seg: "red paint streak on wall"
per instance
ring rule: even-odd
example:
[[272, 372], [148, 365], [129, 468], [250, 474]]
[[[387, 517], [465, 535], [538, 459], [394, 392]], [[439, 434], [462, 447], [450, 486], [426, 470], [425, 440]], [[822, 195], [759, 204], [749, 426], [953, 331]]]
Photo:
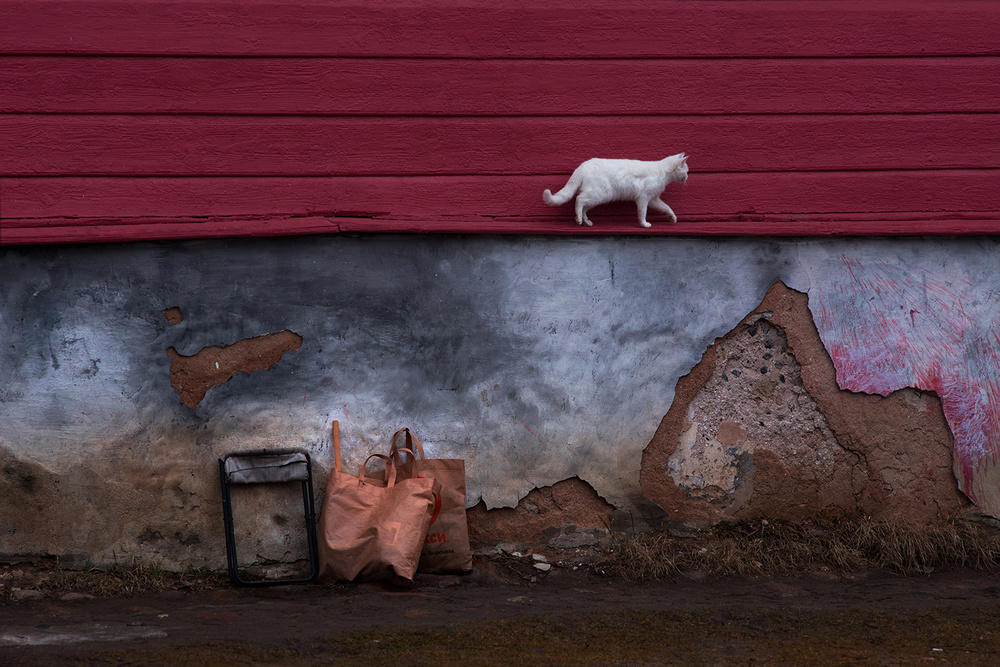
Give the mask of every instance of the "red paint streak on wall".
[[[1000, 338], [994, 328], [1000, 324], [1000, 305], [965, 280], [948, 278], [928, 269], [916, 267], [895, 267], [883, 262], [865, 262], [842, 255], [841, 271], [825, 277], [825, 284], [811, 292], [818, 329], [836, 367], [839, 386], [847, 390], [885, 395], [906, 386], [934, 392], [941, 397], [944, 413], [955, 437], [956, 471], [961, 489], [977, 504], [994, 502], [977, 496], [973, 479], [986, 463], [995, 462], [1000, 450]], [[995, 514], [1000, 507], [985, 507]]]

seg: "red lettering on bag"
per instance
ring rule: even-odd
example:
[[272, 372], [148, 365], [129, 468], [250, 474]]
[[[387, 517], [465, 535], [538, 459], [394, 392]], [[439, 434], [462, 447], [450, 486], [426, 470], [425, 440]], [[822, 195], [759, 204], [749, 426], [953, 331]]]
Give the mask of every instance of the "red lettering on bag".
[[439, 493], [436, 498], [435, 505], [433, 509], [432, 517], [429, 525], [433, 525], [437, 519], [439, 515], [441, 510], [442, 502], [441, 496]]
[[425, 539], [425, 544], [442, 543], [446, 541], [446, 533], [441, 533], [435, 534], [430, 532]]

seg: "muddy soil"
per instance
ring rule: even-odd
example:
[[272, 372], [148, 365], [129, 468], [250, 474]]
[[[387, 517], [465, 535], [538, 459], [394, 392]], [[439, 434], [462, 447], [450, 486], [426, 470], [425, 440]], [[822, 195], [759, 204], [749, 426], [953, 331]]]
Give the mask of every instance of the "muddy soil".
[[368, 664], [502, 665], [510, 664], [729, 665], [805, 664], [824, 665], [1000, 664], [1000, 573], [952, 571], [909, 577], [872, 573], [842, 575], [819, 571], [790, 577], [749, 580], [709, 578], [696, 572], [668, 582], [632, 584], [611, 580], [585, 568], [553, 568], [533, 583], [486, 567], [466, 576], [421, 576], [413, 587], [401, 588], [378, 584], [334, 585], [313, 584], [259, 588], [218, 587], [203, 591], [173, 590], [140, 597], [93, 598], [57, 591], [0, 605], [0, 665], [263, 665]]

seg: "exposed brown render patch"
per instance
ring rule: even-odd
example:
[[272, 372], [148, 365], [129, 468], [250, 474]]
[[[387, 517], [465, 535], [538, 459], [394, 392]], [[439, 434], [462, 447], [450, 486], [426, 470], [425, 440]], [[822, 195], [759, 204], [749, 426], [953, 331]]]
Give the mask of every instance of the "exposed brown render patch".
[[512, 508], [497, 508], [488, 510], [482, 501], [467, 511], [470, 538], [474, 551], [488, 551], [498, 543], [514, 543], [520, 548], [571, 549], [596, 545], [607, 532], [614, 507], [600, 497], [589, 483], [576, 477], [572, 477], [549, 486], [533, 489]]
[[951, 473], [952, 438], [935, 395], [906, 388], [884, 397], [839, 390], [833, 365], [819, 337], [808, 308], [808, 297], [779, 283], [771, 287], [761, 304], [728, 334], [710, 346], [700, 362], [677, 383], [673, 404], [643, 454], [640, 478], [643, 495], [659, 504], [669, 515], [668, 523], [709, 524], [728, 518], [772, 517], [799, 520], [818, 514], [863, 515], [917, 522], [932, 521], [968, 506]]
[[183, 314], [179, 307], [174, 306], [163, 310], [164, 317], [170, 324], [177, 324], [183, 321]]
[[226, 383], [238, 370], [248, 373], [258, 370], [266, 369], [280, 361], [284, 352], [300, 349], [303, 337], [287, 329], [280, 332], [243, 340], [228, 346], [212, 346], [204, 348], [194, 355], [184, 357], [171, 346], [166, 352], [172, 360], [170, 374], [172, 387], [177, 391], [182, 402], [190, 408], [196, 407], [210, 388]]

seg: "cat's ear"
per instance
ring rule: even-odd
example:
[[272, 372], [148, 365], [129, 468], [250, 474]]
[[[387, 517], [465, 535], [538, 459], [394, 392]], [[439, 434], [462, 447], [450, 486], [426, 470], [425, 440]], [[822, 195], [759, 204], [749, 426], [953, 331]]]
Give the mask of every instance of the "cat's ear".
[[679, 164], [686, 164], [688, 157], [685, 153], [682, 152], [679, 156]]

